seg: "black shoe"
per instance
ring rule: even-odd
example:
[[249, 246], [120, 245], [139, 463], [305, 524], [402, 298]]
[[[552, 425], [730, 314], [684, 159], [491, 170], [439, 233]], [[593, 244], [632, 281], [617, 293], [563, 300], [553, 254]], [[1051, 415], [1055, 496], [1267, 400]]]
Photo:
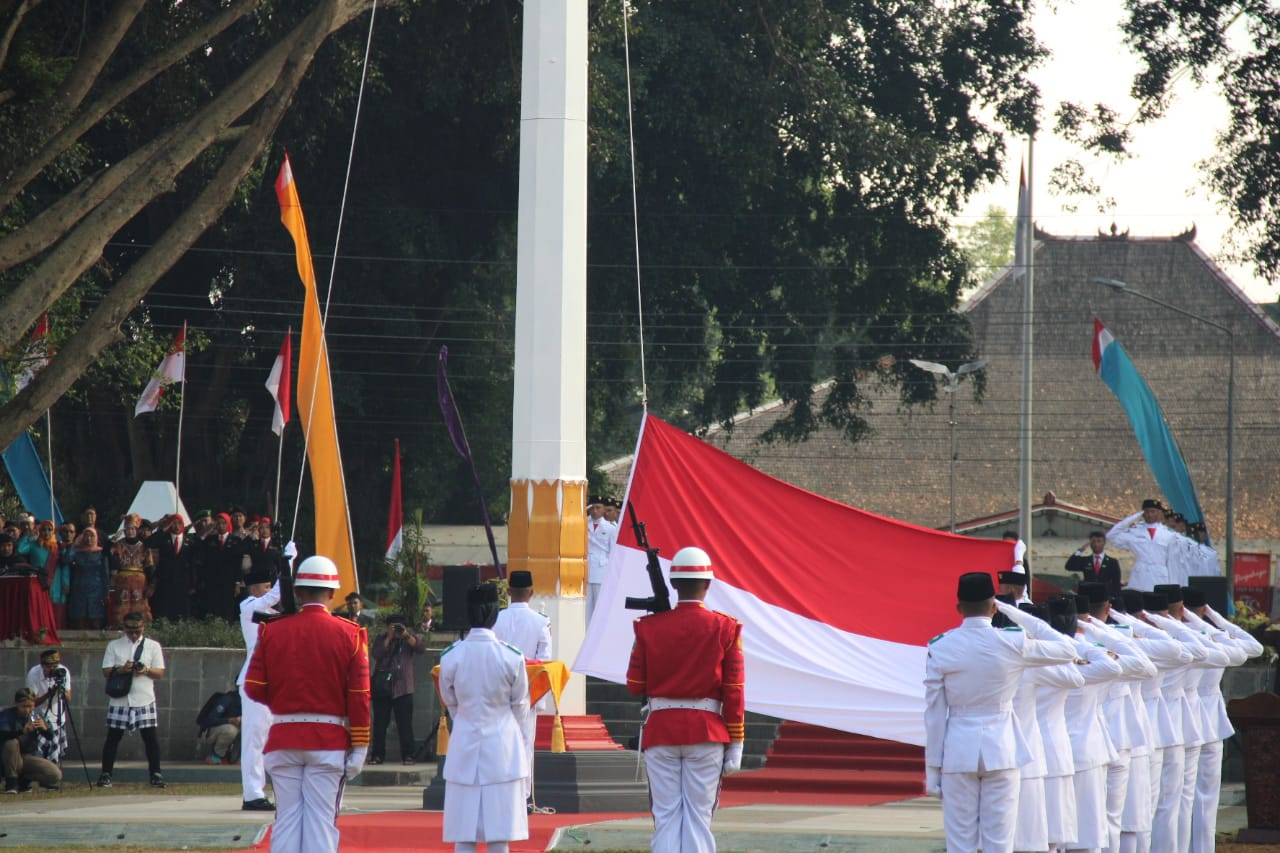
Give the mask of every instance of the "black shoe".
[[166, 787], [165, 783], [161, 774], [159, 773], [152, 773], [150, 776], [150, 787], [162, 789]]
[[96, 786], [100, 788], [112, 788], [112, 777], [110, 773], [103, 772], [97, 781]]
[[276, 811], [276, 806], [264, 797], [242, 802], [242, 810], [247, 811]]
[[59, 791], [63, 788], [60, 783], [51, 785], [43, 783], [41, 783], [40, 788], [45, 791]]
[[5, 782], [4, 791], [5, 794], [18, 794], [18, 782], [16, 778], [6, 778]]
[[20, 794], [31, 793], [33, 789], [30, 781], [24, 779], [20, 779], [17, 788], [16, 793]]

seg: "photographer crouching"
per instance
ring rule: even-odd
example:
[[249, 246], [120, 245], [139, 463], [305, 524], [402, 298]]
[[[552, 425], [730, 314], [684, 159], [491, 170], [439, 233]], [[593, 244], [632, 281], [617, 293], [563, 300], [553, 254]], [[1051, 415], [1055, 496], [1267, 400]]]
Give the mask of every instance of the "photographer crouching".
[[26, 679], [26, 687], [34, 693], [37, 711], [53, 730], [56, 736], [41, 742], [40, 757], [44, 758], [59, 764], [68, 753], [67, 723], [70, 712], [69, 704], [71, 700], [71, 677], [69, 671], [62, 663], [59, 649], [51, 648], [43, 651], [40, 656], [40, 663], [29, 670]]
[[54, 732], [45, 719], [36, 713], [36, 696], [29, 688], [22, 688], [15, 693], [13, 706], [0, 712], [0, 761], [3, 765], [6, 794], [28, 793], [32, 790], [31, 783], [35, 782], [47, 789], [56, 789], [60, 785], [62, 773], [58, 765], [40, 756], [40, 742], [56, 738]]

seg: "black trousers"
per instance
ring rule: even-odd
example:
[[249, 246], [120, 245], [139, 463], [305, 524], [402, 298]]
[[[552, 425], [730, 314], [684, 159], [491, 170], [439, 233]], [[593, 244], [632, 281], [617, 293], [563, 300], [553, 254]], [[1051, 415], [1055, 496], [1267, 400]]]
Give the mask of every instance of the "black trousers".
[[[160, 761], [160, 753], [156, 726], [138, 729], [138, 732], [144, 744], [150, 774], [156, 774], [161, 772]], [[125, 733], [125, 729], [113, 728], [108, 728], [102, 755], [102, 772], [107, 773], [113, 772], [118, 746]]]
[[413, 757], [415, 752], [415, 744], [412, 725], [413, 709], [413, 694], [408, 694], [395, 698], [372, 698], [372, 723], [370, 757], [386, 760], [386, 735], [393, 713], [398, 734], [401, 760]]

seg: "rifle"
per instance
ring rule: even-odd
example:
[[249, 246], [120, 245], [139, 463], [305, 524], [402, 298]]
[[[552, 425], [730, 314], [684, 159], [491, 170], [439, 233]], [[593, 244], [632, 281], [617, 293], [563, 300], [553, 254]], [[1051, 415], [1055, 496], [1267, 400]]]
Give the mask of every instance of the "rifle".
[[644, 610], [654, 613], [659, 613], [671, 610], [670, 593], [665, 580], [658, 557], [659, 549], [650, 547], [647, 537], [645, 523], [638, 520], [633, 504], [628, 500], [627, 508], [638, 545], [645, 550], [647, 557], [647, 571], [653, 592], [651, 596], [642, 598], [628, 596], [625, 600], [625, 609]]
[[[278, 577], [281, 596], [277, 612], [255, 611], [252, 616], [252, 621], [256, 623], [266, 623], [288, 615], [296, 614], [298, 610], [294, 589], [293, 566], [293, 558], [285, 556]], [[279, 521], [273, 525], [273, 539], [278, 537]]]

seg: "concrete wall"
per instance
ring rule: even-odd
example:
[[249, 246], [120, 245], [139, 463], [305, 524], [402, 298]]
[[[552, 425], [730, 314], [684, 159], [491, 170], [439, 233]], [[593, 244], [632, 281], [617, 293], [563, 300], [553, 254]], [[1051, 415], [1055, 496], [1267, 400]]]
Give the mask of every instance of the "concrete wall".
[[[162, 763], [192, 761], [198, 759], [196, 715], [211, 694], [232, 689], [244, 659], [244, 650], [188, 648], [165, 649], [166, 676], [156, 683]], [[105, 726], [107, 702], [101, 670], [103, 649], [62, 648], [62, 657], [72, 676], [72, 721], [91, 771], [99, 764], [106, 730]], [[438, 701], [431, 679], [431, 668], [438, 662], [439, 652], [430, 650], [415, 659], [414, 735], [419, 742], [433, 731], [438, 717]], [[40, 648], [0, 648], [0, 707], [11, 704], [14, 692], [24, 686], [27, 671], [39, 663]], [[142, 760], [145, 756], [140, 738], [127, 734], [120, 746], [117, 760]], [[394, 721], [388, 730], [388, 756], [393, 763], [400, 755]], [[71, 748], [71, 764], [80, 763], [73, 737]]]

